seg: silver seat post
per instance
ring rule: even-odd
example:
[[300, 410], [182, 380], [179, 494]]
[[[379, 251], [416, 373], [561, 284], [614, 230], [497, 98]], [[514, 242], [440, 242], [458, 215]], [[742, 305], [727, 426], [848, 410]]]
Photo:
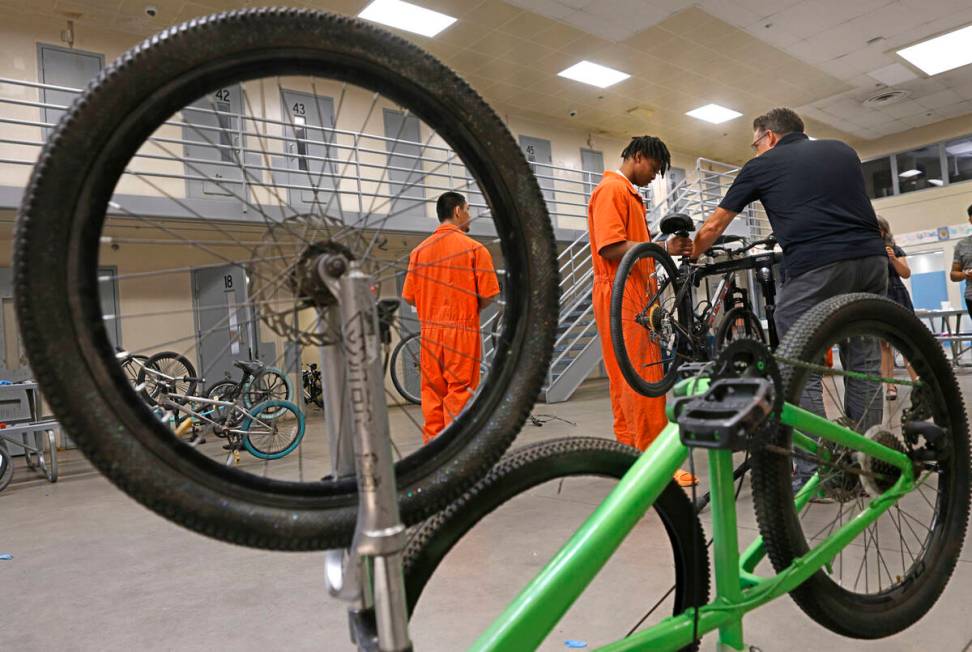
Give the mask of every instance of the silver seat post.
[[[348, 600], [352, 634], [359, 649], [378, 649], [384, 652], [411, 651], [402, 561], [405, 544], [405, 528], [400, 518], [384, 387], [384, 376], [376, 304], [370, 290], [370, 279], [354, 261], [349, 262], [342, 257], [332, 256], [320, 260], [319, 271], [328, 286], [337, 290], [342, 340], [339, 345], [322, 349], [322, 365], [327, 374], [328, 426], [331, 433], [332, 466], [337, 478], [350, 472], [346, 450], [350, 441], [358, 488], [358, 514], [354, 539], [338, 570], [339, 551], [328, 551], [327, 568], [328, 587], [332, 594]], [[339, 414], [331, 414], [331, 405], [340, 406]]]

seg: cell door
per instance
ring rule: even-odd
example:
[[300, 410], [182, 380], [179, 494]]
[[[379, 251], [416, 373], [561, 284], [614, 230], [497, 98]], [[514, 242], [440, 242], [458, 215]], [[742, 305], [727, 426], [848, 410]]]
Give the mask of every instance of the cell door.
[[[41, 83], [75, 89], [84, 88], [90, 80], [96, 76], [102, 68], [104, 60], [103, 55], [42, 44], [38, 44], [38, 53]], [[79, 93], [74, 91], [50, 89], [42, 89], [40, 95], [42, 103], [69, 107]], [[44, 122], [55, 125], [64, 113], [65, 109], [43, 108], [42, 113]], [[51, 130], [45, 129], [45, 138]]]
[[335, 138], [333, 130], [335, 126], [333, 98], [282, 89], [281, 101], [287, 113], [284, 117], [288, 196], [291, 206], [299, 210], [339, 218], [341, 213], [340, 197], [334, 191], [337, 187], [336, 176], [340, 168], [335, 162], [340, 158], [334, 146]]
[[549, 211], [553, 214], [554, 187], [552, 165], [552, 153], [550, 140], [520, 135], [518, 141], [530, 166], [537, 178]]
[[244, 199], [244, 155], [241, 148], [245, 146], [242, 119], [243, 110], [242, 91], [239, 85], [220, 88], [183, 109], [181, 113], [184, 149], [188, 197], [200, 198]]
[[[394, 216], [425, 216], [425, 185], [422, 147], [420, 145], [420, 122], [415, 116], [405, 116], [402, 112], [384, 109], [383, 114], [386, 150], [388, 154], [388, 168], [387, 173], [390, 195], [395, 198], [389, 205], [389, 213]], [[385, 203], [381, 197], [377, 203]]]
[[240, 378], [240, 373], [233, 365], [234, 361], [251, 359], [253, 351], [253, 316], [247, 304], [246, 275], [241, 266], [229, 266], [200, 268], [192, 271], [192, 280], [195, 321], [197, 331], [198, 373], [205, 379], [207, 387], [225, 378]]
[[604, 170], [604, 160], [602, 152], [583, 148], [580, 150], [583, 181], [583, 189], [585, 201], [587, 201], [595, 188], [602, 178]]

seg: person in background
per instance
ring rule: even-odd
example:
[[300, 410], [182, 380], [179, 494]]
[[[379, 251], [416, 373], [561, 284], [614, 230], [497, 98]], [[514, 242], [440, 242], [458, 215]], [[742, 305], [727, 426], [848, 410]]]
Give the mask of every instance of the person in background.
[[[608, 376], [614, 431], [617, 441], [644, 451], [667, 423], [664, 397], [652, 398], [643, 396], [629, 386], [623, 376], [614, 353], [610, 331], [610, 308], [613, 283], [620, 262], [626, 252], [637, 244], [651, 240], [646, 221], [646, 209], [638, 188], [649, 184], [659, 173], [663, 176], [670, 166], [670, 153], [663, 141], [653, 136], [634, 137], [621, 153], [622, 162], [619, 169], [605, 172], [601, 181], [592, 193], [588, 209], [588, 222], [594, 272], [593, 295], [593, 309], [602, 349], [603, 362]], [[668, 251], [674, 255], [685, 255], [691, 251], [691, 243], [673, 241]], [[674, 479], [682, 486], [692, 486], [698, 482], [692, 474], [679, 470]], [[661, 360], [661, 351], [656, 343], [646, 341], [644, 348], [650, 357]], [[643, 336], [642, 327], [632, 323], [625, 328], [633, 328], [632, 338]]]
[[428, 443], [458, 415], [478, 386], [482, 348], [479, 314], [500, 292], [491, 257], [485, 246], [468, 236], [470, 222], [469, 205], [463, 195], [451, 191], [442, 194], [437, 201], [436, 208], [440, 226], [411, 252], [401, 298], [417, 308], [420, 325], [421, 405], [424, 419], [423, 442]]
[[[966, 281], [965, 293], [966, 307], [971, 317], [972, 315], [972, 283], [968, 283], [972, 278], [972, 234], [958, 242], [955, 247], [953, 257], [953, 263], [950, 272], [950, 279], [955, 282], [960, 282]], [[972, 204], [967, 208], [968, 219], [972, 224]]]
[[[911, 271], [905, 259], [907, 254], [895, 243], [889, 224], [885, 218], [877, 216], [878, 222], [888, 259], [888, 280], [887, 297], [914, 313], [914, 309], [909, 293], [902, 280], [911, 277]], [[881, 341], [881, 373], [883, 378], [892, 378], [894, 371], [894, 357], [890, 344], [885, 341]], [[888, 401], [897, 400], [897, 386], [889, 383], [886, 388], [886, 397]], [[906, 363], [906, 368], [912, 380], [917, 380], [917, 375], [910, 365]]]
[[[809, 140], [801, 117], [789, 108], [775, 108], [754, 119], [752, 148], [755, 156], [742, 167], [718, 207], [710, 214], [695, 235], [693, 256], [697, 257], [709, 249], [737, 215], [749, 204], [760, 200], [783, 251], [782, 267], [786, 279], [779, 294], [774, 319], [781, 339], [805, 312], [826, 299], [845, 293], [867, 292], [885, 295], [888, 281], [887, 257], [871, 201], [867, 194], [861, 161], [854, 149], [839, 140]], [[884, 401], [874, 401], [875, 391], [865, 382], [852, 378], [845, 378], [844, 413], [863, 431], [882, 420]], [[880, 346], [853, 340], [845, 351], [847, 368], [868, 373], [880, 372]], [[825, 417], [821, 376], [809, 375], [800, 405]], [[794, 491], [800, 489], [816, 471], [815, 462], [795, 457]]]

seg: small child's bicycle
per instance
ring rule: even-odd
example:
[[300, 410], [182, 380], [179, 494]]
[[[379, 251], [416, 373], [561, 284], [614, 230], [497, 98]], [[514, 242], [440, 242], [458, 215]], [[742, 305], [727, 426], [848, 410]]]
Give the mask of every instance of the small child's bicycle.
[[233, 401], [194, 396], [173, 398], [164, 389], [160, 394], [154, 411], [159, 418], [173, 429], [177, 437], [189, 436], [189, 443], [196, 446], [206, 442], [207, 435], [212, 435], [226, 440], [227, 464], [239, 461], [240, 450], [244, 450], [260, 460], [275, 460], [285, 457], [298, 447], [304, 435], [305, 425], [304, 415], [296, 404], [285, 400], [273, 399], [248, 407], [238, 398]]

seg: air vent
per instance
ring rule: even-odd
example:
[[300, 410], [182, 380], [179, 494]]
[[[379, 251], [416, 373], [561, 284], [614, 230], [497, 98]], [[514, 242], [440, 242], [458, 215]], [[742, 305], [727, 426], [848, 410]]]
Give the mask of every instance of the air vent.
[[875, 108], [886, 106], [897, 103], [909, 97], [911, 93], [906, 90], [892, 89], [894, 90], [885, 90], [869, 97], [861, 103], [865, 106]]

